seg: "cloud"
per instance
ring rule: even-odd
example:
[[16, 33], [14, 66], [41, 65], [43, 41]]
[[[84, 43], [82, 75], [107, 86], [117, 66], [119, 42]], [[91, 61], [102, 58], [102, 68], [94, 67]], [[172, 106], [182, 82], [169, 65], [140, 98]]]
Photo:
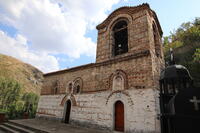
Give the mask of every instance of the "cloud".
[[[93, 42], [91, 38], [85, 36], [87, 30], [94, 29], [97, 24], [105, 19], [107, 11], [109, 11], [113, 5], [119, 2], [119, 0], [71, 0], [73, 1], [64, 0], [8, 0], [9, 1], [0, 0], [0, 23], [3, 23], [12, 26], [17, 29], [19, 34], [25, 38], [31, 44], [26, 44], [27, 49], [30, 49], [39, 53], [45, 53], [46, 55], [50, 55], [63, 54], [73, 59], [80, 58], [81, 55], [86, 55], [91, 57], [95, 57], [96, 51], [96, 42]], [[13, 39], [17, 42], [16, 38]]]
[[25, 62], [33, 65], [38, 68], [44, 72], [52, 71], [57, 70], [58, 70], [59, 67], [57, 59], [53, 56], [49, 55], [45, 53], [38, 53], [34, 51], [29, 50], [28, 47], [27, 40], [23, 36], [19, 34], [14, 38], [9, 37], [6, 33], [0, 30], [0, 53], [1, 53], [15, 57]]

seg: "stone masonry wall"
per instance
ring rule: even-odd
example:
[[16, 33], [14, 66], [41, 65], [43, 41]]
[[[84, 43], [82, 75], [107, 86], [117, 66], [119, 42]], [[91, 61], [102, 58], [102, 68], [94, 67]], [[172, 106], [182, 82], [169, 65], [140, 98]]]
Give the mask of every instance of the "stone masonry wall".
[[[98, 40], [97, 47], [96, 62], [100, 62], [108, 60], [125, 56], [145, 50], [149, 50], [149, 46], [148, 29], [147, 17], [148, 11], [146, 10], [142, 10], [138, 12], [133, 14], [124, 14], [119, 12], [119, 15], [117, 15], [113, 18], [112, 19], [107, 26], [101, 29], [99, 29], [98, 33], [98, 37], [97, 42]], [[120, 19], [121, 18], [126, 18], [128, 22], [128, 53], [122, 55], [114, 56], [113, 57], [112, 51], [112, 47], [114, 42], [112, 33], [113, 34], [112, 30], [114, 23], [118, 22]]]
[[[125, 112], [125, 132], [142, 133], [160, 133], [160, 124], [157, 118], [159, 111], [159, 102], [158, 98], [159, 86], [159, 78], [160, 72], [164, 65], [163, 62], [163, 55], [161, 41], [162, 32], [159, 23], [155, 14], [149, 7], [149, 6], [145, 4], [137, 7], [123, 7], [115, 11], [101, 24], [97, 26], [98, 32], [98, 41], [97, 48], [96, 63], [89, 64], [46, 74], [44, 76], [44, 82], [39, 102], [37, 113], [37, 117], [43, 117], [62, 121], [65, 113], [65, 102], [70, 99], [72, 103], [70, 118], [70, 123], [78, 125], [113, 130], [114, 128], [114, 105], [117, 100], [123, 101]], [[122, 18], [128, 20], [128, 52], [120, 55], [114, 56], [112, 54], [113, 41], [112, 34], [112, 26]], [[120, 83], [124, 83], [122, 89], [116, 90], [113, 87], [114, 81], [113, 76], [117, 73], [121, 73], [123, 79]], [[70, 83], [74, 83], [77, 79], [81, 79], [81, 88], [80, 93], [76, 94], [70, 91]], [[157, 33], [157, 44], [154, 38], [153, 24], [156, 24]], [[160, 48], [160, 55], [156, 54], [156, 48]]]
[[[125, 132], [144, 133], [154, 133], [159, 131], [159, 126], [156, 122], [157, 116], [155, 105], [156, 101], [155, 96], [155, 90], [150, 88], [145, 89], [141, 89], [129, 88], [128, 90], [122, 91], [110, 91], [96, 92], [88, 94], [84, 94], [74, 95], [76, 104], [72, 105], [70, 117], [70, 123], [73, 124], [80, 125], [86, 127], [90, 127], [113, 130], [114, 128], [114, 104], [118, 99], [124, 103], [125, 113]], [[37, 117], [43, 117], [45, 116], [51, 118], [62, 120], [64, 116], [64, 105], [61, 105], [62, 99], [67, 95], [45, 95], [40, 97], [40, 100], [38, 110]], [[68, 94], [66, 100], [68, 100], [70, 96]]]
[[80, 69], [73, 71], [64, 72], [60, 74], [51, 75], [49, 76], [45, 76], [44, 84], [43, 85], [43, 89], [41, 90], [41, 94], [43, 95], [47, 95], [52, 94], [52, 89], [54, 89], [55, 85], [55, 81], [59, 81], [61, 85], [60, 86], [58, 90], [58, 94], [63, 94], [68, 91], [68, 83], [74, 80], [78, 77], [81, 77], [83, 81], [83, 87], [81, 91], [83, 93], [91, 92], [95, 91], [108, 90], [110, 89], [110, 85], [112, 81], [110, 81], [110, 76], [117, 70], [122, 70], [126, 73], [128, 82], [128, 87], [143, 88], [143, 89], [151, 87], [153, 84], [152, 74], [151, 63], [151, 59], [149, 55], [143, 55], [142, 57], [132, 58], [125, 60], [121, 61], [111, 62], [107, 64], [102, 64], [98, 66], [90, 66], [87, 68]]

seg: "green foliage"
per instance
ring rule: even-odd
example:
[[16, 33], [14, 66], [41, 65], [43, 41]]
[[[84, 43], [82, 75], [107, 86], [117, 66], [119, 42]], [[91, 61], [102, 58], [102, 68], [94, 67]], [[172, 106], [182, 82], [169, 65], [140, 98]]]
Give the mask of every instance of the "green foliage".
[[188, 29], [188, 30], [183, 33], [185, 34], [182, 34], [182, 38], [181, 38], [184, 45], [190, 45], [192, 43], [196, 42], [200, 42], [200, 26], [192, 26], [192, 27]]
[[171, 43], [166, 45], [164, 51], [165, 53], [169, 51], [171, 47], [172, 48], [174, 49], [180, 47], [183, 45], [183, 44], [184, 43], [178, 40], [177, 40], [173, 42], [171, 42]]
[[164, 37], [164, 47], [165, 51], [169, 50], [169, 47], [174, 48], [175, 48], [185, 45], [191, 45], [191, 43], [198, 42], [200, 41], [200, 18], [194, 18], [196, 19], [193, 22], [189, 22], [181, 24], [181, 25], [177, 30], [176, 29], [174, 33], [171, 32], [171, 35]]
[[22, 94], [22, 86], [17, 82], [15, 80], [3, 78], [4, 77], [0, 77], [0, 112], [2, 112], [6, 113], [8, 118], [11, 119], [16, 119], [23, 118], [23, 115], [26, 111], [29, 115], [29, 118], [33, 118], [35, 116], [37, 107], [38, 100], [38, 96], [36, 94], [32, 93], [26, 93]]
[[194, 57], [194, 61], [200, 63], [200, 48], [197, 48], [193, 56]]
[[24, 102], [24, 108], [25, 112], [28, 112], [30, 117], [34, 117], [35, 112], [36, 114], [37, 104], [39, 99], [38, 95], [37, 95], [34, 93], [25, 93], [22, 98], [22, 99]]
[[15, 104], [18, 99], [19, 101], [21, 89], [21, 85], [17, 82], [13, 80], [9, 79], [6, 79], [2, 77], [0, 79], [0, 106], [1, 108], [6, 110], [7, 109], [8, 109], [10, 105]]
[[195, 26], [199, 26], [200, 24], [200, 17], [196, 17], [198, 18], [195, 18], [194, 23]]
[[174, 49], [175, 62], [178, 64], [180, 64], [186, 66], [190, 72], [192, 77], [193, 77], [195, 85], [200, 86], [200, 74], [199, 76], [200, 70], [200, 26], [200, 18], [197, 18], [192, 22], [183, 23], [174, 33], [171, 33], [171, 35], [166, 37], [165, 36], [163, 40], [164, 46], [164, 50], [166, 63], [167, 62], [169, 61], [169, 49], [172, 48]]
[[0, 108], [0, 113], [7, 113], [7, 110], [1, 109]]

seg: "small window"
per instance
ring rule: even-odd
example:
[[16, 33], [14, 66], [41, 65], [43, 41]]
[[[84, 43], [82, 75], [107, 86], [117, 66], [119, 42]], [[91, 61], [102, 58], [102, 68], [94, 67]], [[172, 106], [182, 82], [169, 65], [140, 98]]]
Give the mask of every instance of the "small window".
[[54, 94], [58, 94], [58, 89], [57, 86], [54, 90]]
[[127, 26], [127, 22], [123, 20], [124, 21], [118, 21], [120, 22], [116, 23], [113, 29], [114, 41], [113, 51], [114, 56], [122, 54], [128, 52], [128, 33]]
[[76, 84], [73, 89], [73, 94], [77, 94], [80, 93], [80, 85]]
[[76, 93], [79, 93], [80, 91], [80, 85], [77, 85], [76, 89]]
[[69, 93], [73, 92], [72, 91], [72, 83], [69, 83], [68, 90]]
[[78, 78], [74, 80], [73, 83], [73, 88], [72, 86], [73, 90], [73, 94], [80, 94], [82, 92], [83, 84], [82, 79], [80, 78]]
[[73, 94], [77, 94], [80, 93], [80, 89], [81, 91], [80, 87], [81, 88], [79, 84], [76, 82], [74, 85], [73, 90]]
[[60, 85], [61, 87], [59, 80], [56, 80], [54, 83], [54, 85], [51, 90], [52, 94], [54, 94], [54, 95], [59, 93]]

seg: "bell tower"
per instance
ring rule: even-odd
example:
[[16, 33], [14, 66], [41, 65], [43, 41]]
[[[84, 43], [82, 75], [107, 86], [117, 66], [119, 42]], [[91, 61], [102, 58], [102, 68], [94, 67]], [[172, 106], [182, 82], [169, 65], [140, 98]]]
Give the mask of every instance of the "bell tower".
[[100, 24], [96, 27], [98, 31], [97, 49], [96, 58], [96, 63], [100, 62], [116, 59], [134, 54], [141, 53], [139, 52], [149, 51], [157, 57], [160, 58], [162, 57], [162, 50], [161, 41], [162, 31], [156, 15], [154, 11], [150, 9], [149, 5], [147, 4], [143, 4], [135, 7], [122, 7], [118, 9], [113, 12]]
[[121, 20], [117, 22], [114, 26], [112, 30], [113, 34], [112, 32], [113, 35], [112, 37], [113, 39], [112, 54], [114, 56], [115, 56], [128, 52], [128, 29], [126, 20]]

